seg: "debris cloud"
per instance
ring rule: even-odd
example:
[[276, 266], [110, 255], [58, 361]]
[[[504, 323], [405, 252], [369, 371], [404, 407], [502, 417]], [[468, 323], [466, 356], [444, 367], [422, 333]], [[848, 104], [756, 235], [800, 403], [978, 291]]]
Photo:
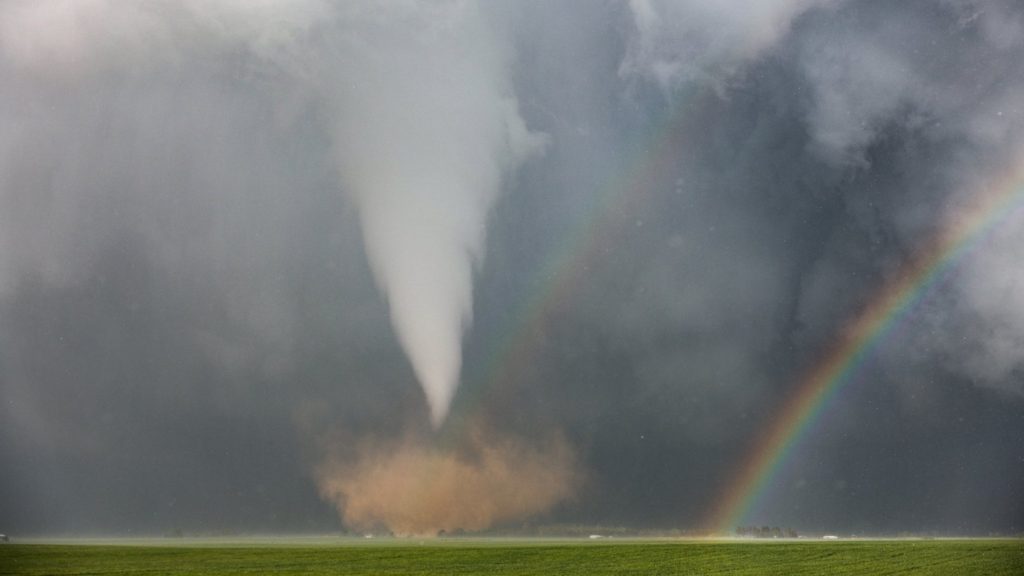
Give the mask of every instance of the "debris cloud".
[[472, 433], [464, 450], [445, 449], [414, 439], [381, 443], [365, 442], [360, 445], [353, 460], [329, 459], [318, 469], [317, 479], [321, 495], [335, 504], [347, 527], [370, 531], [385, 528], [397, 535], [429, 536], [460, 531], [479, 531], [493, 526], [537, 516], [570, 499], [580, 484], [582, 477], [569, 444], [560, 436], [554, 435], [539, 448], [512, 437], [488, 437], [478, 431]]

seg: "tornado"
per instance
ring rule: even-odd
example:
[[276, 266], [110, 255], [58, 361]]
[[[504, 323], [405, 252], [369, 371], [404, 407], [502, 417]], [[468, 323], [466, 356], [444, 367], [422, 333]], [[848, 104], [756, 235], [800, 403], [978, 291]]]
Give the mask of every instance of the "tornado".
[[529, 132], [520, 116], [506, 73], [508, 54], [474, 2], [382, 3], [365, 2], [340, 10], [341, 30], [330, 49], [323, 90], [330, 112], [340, 182], [358, 205], [366, 251], [377, 284], [388, 301], [393, 328], [424, 391], [434, 427], [442, 425], [457, 388], [462, 361], [461, 338], [472, 317], [473, 270], [483, 256], [488, 215], [502, 187], [503, 177], [545, 144], [542, 136]]

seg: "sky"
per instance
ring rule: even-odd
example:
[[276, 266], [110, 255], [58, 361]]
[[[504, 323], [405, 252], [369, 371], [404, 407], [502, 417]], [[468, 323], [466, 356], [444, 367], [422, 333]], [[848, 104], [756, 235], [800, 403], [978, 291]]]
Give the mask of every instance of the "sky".
[[[735, 486], [749, 496], [728, 521], [843, 534], [1020, 534], [1024, 528], [1024, 8], [1012, 0], [787, 0], [702, 2], [698, 0], [335, 2], [323, 0], [11, 0], [0, 4], [0, 413], [0, 531], [9, 534], [206, 534], [383, 531], [412, 534], [570, 524], [693, 530], [728, 529], [709, 521]], [[886, 329], [871, 337], [801, 430], [780, 419], [803, 385], [857, 323], [903, 280], [909, 305], [880, 313]], [[778, 425], [788, 432], [759, 488], [736, 484], [760, 442]]]

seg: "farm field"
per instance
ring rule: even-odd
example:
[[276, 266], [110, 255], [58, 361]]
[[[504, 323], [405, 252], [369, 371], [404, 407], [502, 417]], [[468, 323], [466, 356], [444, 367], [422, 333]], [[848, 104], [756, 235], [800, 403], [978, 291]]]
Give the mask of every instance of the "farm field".
[[545, 540], [442, 540], [386, 539], [379, 540], [269, 539], [238, 541], [216, 540], [160, 541], [83, 541], [76, 543], [35, 543], [0, 545], [0, 574], [91, 575], [149, 574], [180, 575], [207, 574], [337, 574], [370, 575], [485, 574], [493, 576], [527, 574], [580, 575], [623, 574], [774, 574], [785, 575], [818, 574], [953, 574], [1024, 575], [1024, 540], [898, 540], [743, 542], [724, 540], [621, 540], [617, 541]]

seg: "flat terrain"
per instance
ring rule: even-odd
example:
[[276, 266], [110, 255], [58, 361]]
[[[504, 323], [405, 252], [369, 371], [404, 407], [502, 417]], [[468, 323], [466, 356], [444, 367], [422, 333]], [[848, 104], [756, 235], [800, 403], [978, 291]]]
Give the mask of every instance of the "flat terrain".
[[217, 540], [159, 541], [40, 543], [0, 545], [0, 574], [91, 575], [136, 574], [371, 574], [375, 575], [486, 574], [491, 576], [529, 574], [571, 575], [632, 574], [762, 574], [801, 575], [882, 574], [1024, 575], [1024, 540], [906, 540], [745, 542], [705, 540], [454, 540], [383, 539], [374, 541], [331, 539], [269, 539], [232, 541]]

